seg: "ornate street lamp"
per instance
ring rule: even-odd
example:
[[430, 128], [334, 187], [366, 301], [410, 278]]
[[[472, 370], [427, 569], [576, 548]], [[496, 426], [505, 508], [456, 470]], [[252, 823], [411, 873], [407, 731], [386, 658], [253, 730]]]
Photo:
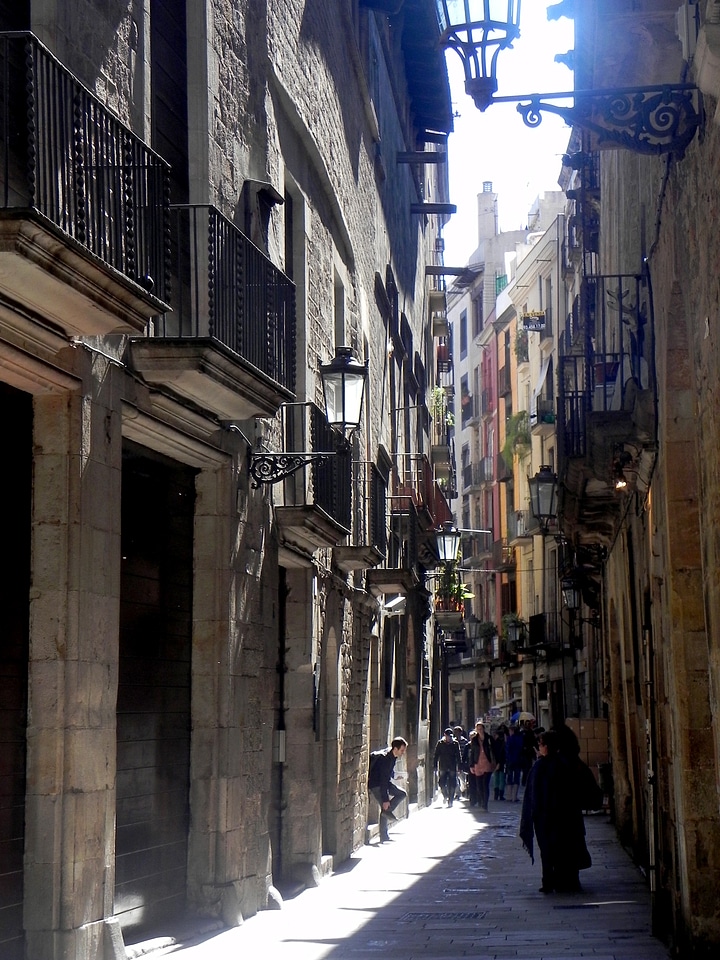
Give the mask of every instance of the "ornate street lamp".
[[[683, 151], [692, 140], [701, 120], [695, 104], [697, 89], [693, 83], [679, 83], [513, 96], [497, 96], [496, 62], [499, 51], [509, 47], [520, 34], [520, 0], [437, 0], [442, 46], [456, 51], [464, 64], [466, 90], [482, 112], [492, 103], [514, 102], [526, 125], [534, 128], [542, 122], [542, 110], [560, 115], [569, 124], [597, 134], [599, 145], [653, 155]], [[548, 104], [548, 100], [572, 100], [572, 104]]]
[[555, 520], [557, 516], [557, 477], [548, 465], [542, 465], [534, 477], [528, 477], [528, 484], [530, 491], [532, 513], [539, 522], [543, 536], [547, 533], [550, 521]]
[[436, 542], [439, 560], [444, 563], [453, 563], [457, 560], [461, 535], [461, 532], [456, 528], [452, 522], [446, 522], [436, 532]]
[[577, 582], [571, 578], [565, 578], [561, 580], [561, 593], [565, 607], [570, 611], [577, 611], [581, 605], [581, 594]]
[[513, 651], [522, 646], [525, 634], [525, 630], [526, 626], [523, 620], [514, 620], [506, 624], [507, 639], [510, 646]]
[[327, 421], [342, 437], [345, 442], [360, 425], [364, 392], [368, 374], [367, 364], [361, 364], [354, 356], [350, 347], [338, 346], [332, 361], [320, 367], [320, 374], [322, 382]]
[[465, 635], [471, 646], [471, 649], [475, 650], [478, 641], [481, 635], [481, 628], [482, 622], [476, 616], [470, 616], [465, 618], [464, 625]]
[[492, 102], [498, 87], [496, 76], [497, 58], [500, 50], [510, 47], [519, 34], [520, 0], [438, 0], [438, 11], [442, 33], [440, 42], [443, 46], [454, 49], [459, 55], [464, 67], [466, 92], [472, 97], [479, 110], [484, 111]]
[[273, 484], [284, 479], [304, 466], [337, 455], [338, 450], [349, 450], [351, 435], [360, 425], [364, 392], [368, 374], [367, 364], [361, 364], [354, 356], [350, 347], [338, 346], [332, 361], [320, 367], [326, 417], [329, 425], [338, 435], [338, 448], [334, 451], [293, 451], [273, 453], [267, 452], [253, 452], [250, 456], [249, 470], [256, 486], [260, 484]]

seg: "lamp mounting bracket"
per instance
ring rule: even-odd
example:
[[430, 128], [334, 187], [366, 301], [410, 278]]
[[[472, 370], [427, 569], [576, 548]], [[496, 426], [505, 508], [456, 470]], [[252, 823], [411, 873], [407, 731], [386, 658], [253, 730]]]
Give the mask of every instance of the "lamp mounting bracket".
[[[533, 128], [541, 124], [543, 111], [553, 113], [561, 117], [569, 124], [597, 134], [599, 149], [626, 149], [640, 154], [657, 155], [683, 152], [692, 140], [700, 123], [700, 115], [696, 106], [697, 87], [691, 83], [669, 84], [552, 93], [493, 97], [492, 103], [514, 102], [526, 125]], [[572, 99], [573, 104], [557, 104], [546, 101]]]
[[251, 453], [249, 461], [249, 472], [253, 479], [253, 487], [257, 488], [262, 484], [273, 484], [286, 478], [296, 472], [304, 466], [324, 460], [336, 455], [337, 452], [315, 452], [299, 451], [301, 452], [277, 453]]

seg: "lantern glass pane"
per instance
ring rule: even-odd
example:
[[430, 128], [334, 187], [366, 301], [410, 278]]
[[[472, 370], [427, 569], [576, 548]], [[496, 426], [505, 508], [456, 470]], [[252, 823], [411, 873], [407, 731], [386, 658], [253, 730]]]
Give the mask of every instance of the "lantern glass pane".
[[354, 428], [358, 426], [361, 416], [365, 379], [364, 370], [358, 373], [352, 372], [346, 372], [345, 377], [345, 411], [344, 422]]
[[342, 423], [344, 419], [343, 400], [343, 372], [337, 373], [325, 373], [323, 377], [323, 382], [327, 420], [332, 425], [337, 425]]

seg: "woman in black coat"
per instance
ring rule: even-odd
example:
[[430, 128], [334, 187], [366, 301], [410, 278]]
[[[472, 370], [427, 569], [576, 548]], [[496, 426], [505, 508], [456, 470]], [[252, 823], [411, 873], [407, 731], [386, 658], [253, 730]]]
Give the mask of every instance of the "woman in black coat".
[[585, 830], [577, 779], [570, 764], [559, 752], [559, 738], [553, 730], [541, 734], [538, 743], [539, 757], [530, 771], [526, 785], [521, 816], [520, 835], [524, 845], [533, 860], [533, 833], [537, 841], [542, 861], [542, 884], [540, 891], [544, 893], [580, 891], [579, 870], [587, 868], [592, 864], [585, 842]]

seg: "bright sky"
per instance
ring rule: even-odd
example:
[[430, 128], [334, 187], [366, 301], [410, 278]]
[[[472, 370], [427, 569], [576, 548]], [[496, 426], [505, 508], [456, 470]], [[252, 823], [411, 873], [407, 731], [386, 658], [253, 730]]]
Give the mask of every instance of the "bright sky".
[[[476, 197], [485, 181], [491, 181], [498, 196], [500, 230], [524, 229], [527, 222], [527, 213], [537, 195], [548, 190], [557, 190], [562, 156], [568, 145], [570, 128], [558, 117], [546, 113], [539, 128], [527, 128], [514, 104], [494, 104], [481, 114], [464, 91], [464, 76], [460, 59], [454, 51], [448, 51], [446, 57], [450, 76], [455, 116], [455, 130], [448, 142], [450, 187], [450, 199], [459, 209], [443, 230], [446, 265], [464, 265], [477, 246]], [[548, 22], [546, 12], [551, 0], [523, 0], [521, 20], [521, 36], [510, 50], [501, 51], [497, 59], [498, 96], [572, 90], [574, 74], [565, 66], [554, 62], [555, 53], [564, 53], [573, 48], [573, 22], [565, 18]]]

